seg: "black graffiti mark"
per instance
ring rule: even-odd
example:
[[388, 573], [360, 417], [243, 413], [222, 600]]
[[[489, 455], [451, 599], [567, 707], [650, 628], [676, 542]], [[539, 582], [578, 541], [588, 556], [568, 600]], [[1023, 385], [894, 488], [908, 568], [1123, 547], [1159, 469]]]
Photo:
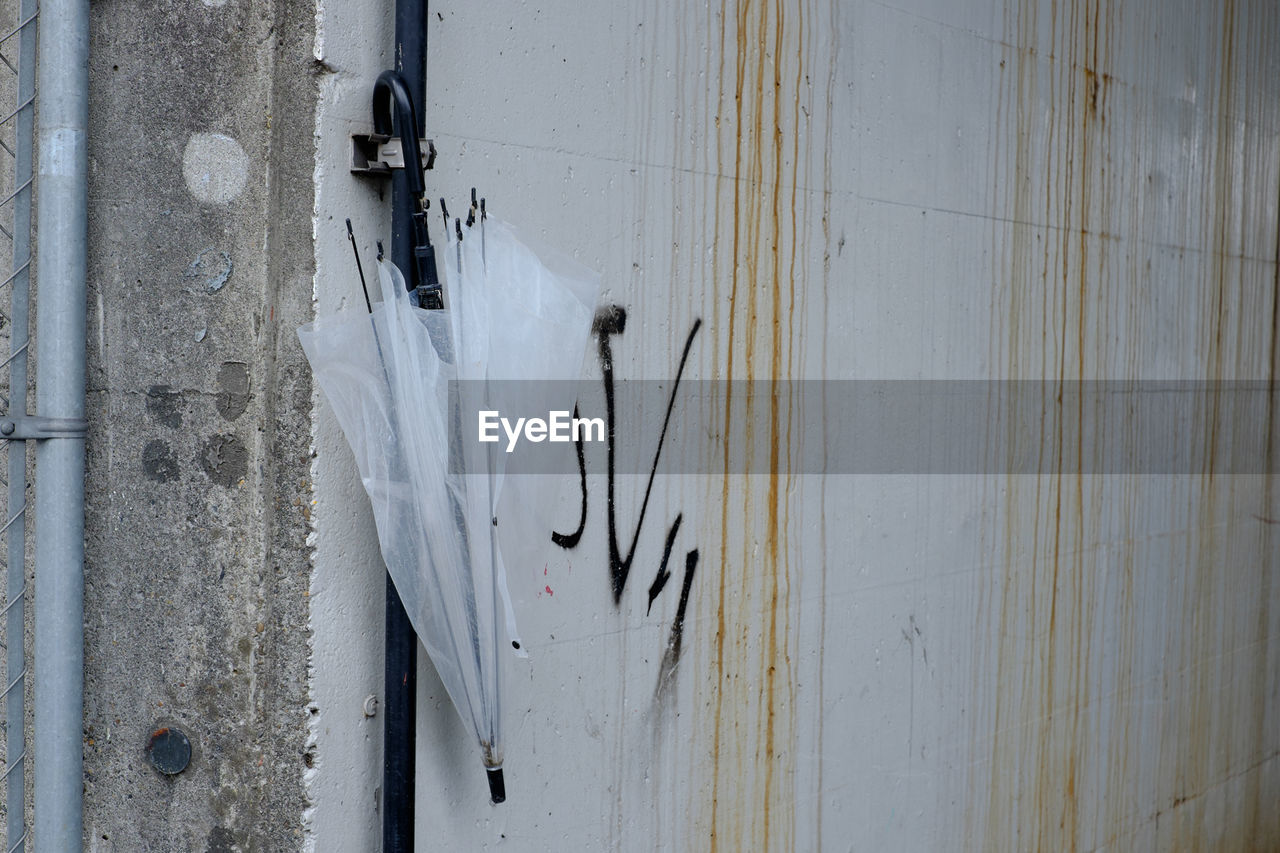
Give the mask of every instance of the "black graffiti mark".
[[699, 550], [695, 548], [686, 553], [685, 569], [677, 612], [660, 666], [655, 695], [661, 697], [667, 684], [671, 681], [680, 658], [683, 634], [688, 602], [696, 569], [699, 559]]
[[696, 547], [686, 554], [685, 572], [683, 577], [681, 593], [669, 643], [670, 647], [674, 649], [674, 654], [678, 657], [686, 614], [688, 601], [696, 568], [699, 561], [700, 553]]
[[657, 574], [648, 591], [648, 604], [646, 615], [650, 613], [654, 601], [661, 592], [672, 575], [667, 568], [676, 536], [682, 522], [682, 513], [678, 513], [666, 537], [662, 558]]
[[[593, 332], [597, 338], [597, 354], [601, 366], [606, 408], [607, 526], [608, 530], [610, 578], [615, 606], [620, 605], [645, 520], [655, 478], [674, 408], [676, 397], [693, 344], [701, 326], [701, 319], [695, 320], [687, 336], [669, 396], [662, 426], [641, 505], [625, 558], [622, 554], [618, 539], [615, 498], [616, 412], [611, 336], [624, 333], [627, 312], [621, 306], [613, 305], [599, 311], [593, 323]], [[679, 661], [689, 598], [700, 555], [699, 549], [695, 548], [686, 553], [685, 565], [677, 611], [661, 661], [656, 695], [660, 697], [673, 676]], [[580, 520], [576, 531], [566, 534], [552, 530], [552, 542], [565, 549], [578, 547], [586, 525], [588, 494], [584, 446], [581, 437], [575, 439], [581, 498]], [[648, 592], [647, 615], [670, 579], [669, 562], [683, 519], [683, 513], [678, 513], [666, 535], [661, 563]], [[575, 405], [573, 418], [581, 417]]]
[[[565, 549], [572, 549], [577, 546], [583, 534], [587, 519], [587, 485], [583, 439], [579, 433], [574, 440], [579, 472], [581, 499], [581, 510], [579, 523], [576, 531], [567, 535], [555, 531], [551, 534], [553, 543]], [[577, 420], [580, 416], [578, 405], [574, 405], [573, 418]]]
[[[646, 516], [653, 485], [681, 380], [694, 341], [701, 327], [701, 318], [695, 320], [687, 337], [669, 397], [662, 427], [643, 498], [626, 556], [622, 556], [618, 540], [615, 496], [616, 418], [613, 373], [613, 358], [610, 337], [625, 331], [626, 311], [621, 306], [613, 305], [599, 311], [592, 326], [597, 338], [597, 353], [601, 365], [606, 407], [606, 429], [607, 523], [609, 543], [610, 576], [615, 605], [620, 603]], [[552, 532], [552, 541], [568, 549], [576, 545], [582, 529], [569, 535]], [[586, 501], [585, 462], [580, 443], [578, 443], [580, 476], [584, 518]]]
[[699, 318], [694, 323], [687, 338], [673, 384], [652, 465], [631, 541], [625, 559], [620, 556], [616, 527], [614, 459], [615, 453], [614, 429], [615, 419], [612, 380], [612, 358], [607, 334], [602, 333], [599, 339], [601, 354], [609, 354], [609, 365], [606, 376], [607, 438], [607, 515], [610, 556], [610, 568], [615, 604], [619, 604], [629, 573], [644, 522], [660, 457], [667, 433], [679, 386], [693, 342], [702, 323]]

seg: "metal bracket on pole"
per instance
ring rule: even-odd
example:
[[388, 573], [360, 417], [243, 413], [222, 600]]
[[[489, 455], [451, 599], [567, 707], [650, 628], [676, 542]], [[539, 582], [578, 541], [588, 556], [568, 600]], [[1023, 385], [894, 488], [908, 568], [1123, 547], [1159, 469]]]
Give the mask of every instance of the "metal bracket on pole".
[[21, 416], [0, 419], [0, 440], [41, 440], [63, 438], [85, 438], [87, 431], [87, 423], [86, 419], [66, 418], [57, 418], [34, 416]]
[[[351, 134], [351, 173], [376, 177], [389, 178], [393, 169], [405, 169], [405, 159], [403, 146], [400, 139], [386, 134]], [[422, 172], [433, 169], [437, 152], [432, 139], [425, 140], [427, 151], [420, 152]]]

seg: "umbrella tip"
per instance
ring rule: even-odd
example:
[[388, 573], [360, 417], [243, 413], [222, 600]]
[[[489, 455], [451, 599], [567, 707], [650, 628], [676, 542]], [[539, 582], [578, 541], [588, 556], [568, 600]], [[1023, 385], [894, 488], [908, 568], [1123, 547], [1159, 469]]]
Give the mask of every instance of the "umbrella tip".
[[486, 772], [491, 794], [491, 802], [496, 805], [504, 802], [506, 798], [505, 793], [505, 785], [502, 767], [496, 768], [486, 768]]

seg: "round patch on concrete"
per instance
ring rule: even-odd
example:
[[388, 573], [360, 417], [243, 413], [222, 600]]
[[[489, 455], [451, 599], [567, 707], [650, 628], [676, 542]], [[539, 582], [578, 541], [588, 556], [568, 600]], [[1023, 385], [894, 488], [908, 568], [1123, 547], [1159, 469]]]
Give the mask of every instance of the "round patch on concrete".
[[146, 750], [148, 756], [155, 768], [166, 775], [174, 775], [183, 771], [190, 764], [192, 750], [190, 742], [186, 734], [177, 728], [163, 727], [152, 732]]
[[223, 134], [197, 133], [190, 137], [183, 153], [183, 175], [188, 190], [201, 202], [221, 204], [232, 201], [244, 191], [248, 175], [248, 158], [240, 144], [234, 139]]

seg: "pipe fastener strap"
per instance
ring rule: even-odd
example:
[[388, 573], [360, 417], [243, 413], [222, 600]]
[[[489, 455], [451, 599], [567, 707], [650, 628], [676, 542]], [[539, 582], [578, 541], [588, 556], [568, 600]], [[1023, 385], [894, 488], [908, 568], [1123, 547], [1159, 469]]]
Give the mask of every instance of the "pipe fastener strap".
[[19, 416], [0, 419], [0, 440], [42, 440], [62, 438], [84, 438], [87, 431], [87, 423], [86, 419], [66, 418], [55, 418], [35, 416]]

